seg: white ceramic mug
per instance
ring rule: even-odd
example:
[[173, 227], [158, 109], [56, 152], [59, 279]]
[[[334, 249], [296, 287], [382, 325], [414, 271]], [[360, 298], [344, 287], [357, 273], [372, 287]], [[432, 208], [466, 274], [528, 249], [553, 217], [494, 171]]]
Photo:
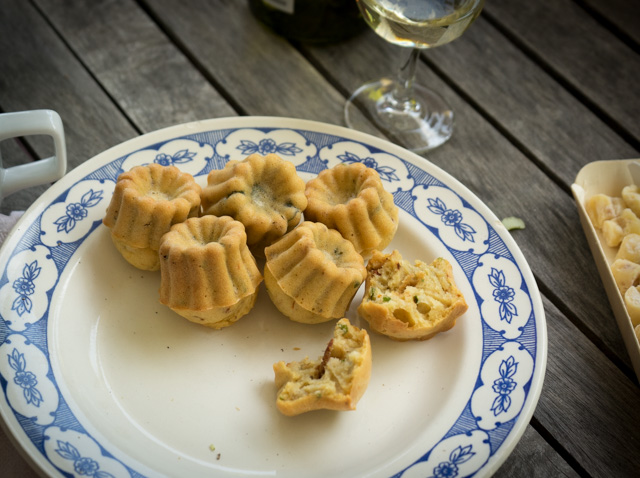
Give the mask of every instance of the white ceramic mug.
[[3, 169], [2, 160], [0, 156], [0, 203], [2, 198], [22, 189], [58, 180], [66, 173], [66, 149], [63, 125], [60, 116], [54, 110], [35, 110], [0, 114], [0, 141], [15, 137], [34, 135], [47, 135], [52, 137], [54, 144], [54, 156], [40, 160]]

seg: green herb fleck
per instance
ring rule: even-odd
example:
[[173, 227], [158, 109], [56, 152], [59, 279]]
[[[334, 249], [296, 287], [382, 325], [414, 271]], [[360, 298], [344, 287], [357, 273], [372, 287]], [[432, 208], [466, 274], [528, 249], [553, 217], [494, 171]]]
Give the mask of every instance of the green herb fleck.
[[510, 231], [513, 230], [519, 229], [523, 229], [525, 228], [525, 224], [523, 220], [521, 218], [512, 216], [511, 217], [507, 217], [502, 220], [502, 222], [506, 229]]
[[354, 288], [356, 289], [360, 286], [360, 282], [356, 281], [355, 283], [354, 281]]
[[418, 296], [417, 295], [413, 297], [413, 299], [414, 303], [418, 304], [419, 300]]
[[318, 390], [315, 394], [317, 399], [320, 399], [322, 397], [322, 393], [319, 391]]
[[375, 296], [375, 288], [373, 287], [370, 288], [369, 298], [370, 300], [374, 300]]
[[383, 302], [388, 302], [392, 299], [390, 297], [386, 296], [383, 297]]
[[339, 327], [342, 331], [344, 336], [345, 335], [348, 333], [348, 326], [345, 324], [340, 324]]

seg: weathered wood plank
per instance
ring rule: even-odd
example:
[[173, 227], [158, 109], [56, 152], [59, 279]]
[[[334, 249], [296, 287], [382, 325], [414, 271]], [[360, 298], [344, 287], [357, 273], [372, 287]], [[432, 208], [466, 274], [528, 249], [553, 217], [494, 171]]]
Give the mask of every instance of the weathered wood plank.
[[523, 435], [511, 454], [493, 476], [496, 478], [509, 478], [518, 477], [537, 478], [560, 477], [577, 478], [579, 475], [555, 451], [540, 435], [532, 426], [528, 426]]
[[636, 1], [622, 0], [581, 0], [587, 7], [589, 9], [605, 19], [638, 44], [640, 44], [640, 3]]
[[102, 1], [94, 2], [56, 0], [36, 0], [37, 4], [97, 80], [137, 127], [144, 132], [152, 131], [166, 126], [215, 117], [236, 116], [236, 112], [143, 11], [131, 0]]
[[562, 87], [486, 21], [481, 16], [462, 38], [452, 44], [424, 52], [425, 56], [453, 82], [467, 94], [471, 96], [478, 106], [525, 150], [539, 161], [568, 187], [572, 184], [580, 168], [589, 162], [598, 160], [638, 157], [639, 153], [573, 96]]
[[[29, 3], [11, 0], [3, 3], [0, 13], [0, 22], [3, 26], [3, 33], [0, 37], [0, 107], [5, 112], [47, 108], [55, 110], [61, 115], [65, 129], [69, 170], [98, 153], [138, 134], [131, 126], [42, 17]], [[2, 212], [7, 213], [13, 210], [24, 210], [47, 189], [48, 184], [20, 191], [6, 198], [2, 205]], [[50, 138], [41, 136], [30, 136], [25, 139], [39, 158], [49, 157], [53, 150]], [[20, 162], [27, 159], [12, 156], [20, 153], [16, 147], [6, 153], [3, 160]]]
[[[148, 7], [157, 17], [199, 61], [215, 79], [237, 102], [244, 112], [252, 115], [289, 116], [341, 124], [344, 99], [322, 75], [284, 39], [276, 35], [251, 15], [246, 2], [210, 2], [195, 0], [187, 0], [177, 3], [170, 0], [144, 0]], [[229, 41], [219, 42], [220, 37], [228, 37]]]
[[[499, 218], [515, 215], [523, 218], [527, 226], [525, 230], [514, 231], [513, 235], [542, 285], [553, 294], [574, 314], [577, 321], [622, 361], [629, 365], [628, 356], [606, 298], [602, 285], [581, 227], [573, 199], [550, 179], [461, 98], [425, 66], [418, 67], [418, 82], [433, 87], [450, 103], [457, 117], [454, 135], [448, 143], [427, 155], [430, 160], [450, 173], [480, 197]], [[400, 65], [397, 46], [389, 45], [372, 33], [342, 44], [321, 48], [310, 48], [309, 53], [323, 66], [333, 72], [336, 79], [348, 90], [353, 90], [363, 82], [386, 75]], [[457, 56], [461, 50], [456, 49], [450, 53]], [[455, 41], [450, 47], [456, 48]]]
[[545, 383], [535, 415], [540, 424], [553, 435], [592, 477], [635, 477], [640, 467], [640, 458], [636, 452], [640, 439], [640, 389], [625, 376], [549, 302], [545, 301], [549, 340], [549, 352]]
[[[4, 112], [46, 108], [56, 110], [62, 118], [65, 130], [69, 170], [100, 152], [138, 134], [118, 110], [100, 87], [31, 4], [18, 0], [6, 0], [0, 10], [0, 23], [3, 27], [0, 40], [0, 107]], [[48, 140], [31, 136], [28, 140], [40, 158], [45, 157], [50, 146]]]
[[4, 433], [4, 429], [0, 427], [0, 463], [2, 463], [2, 470], [3, 476], [9, 477], [32, 478], [42, 478], [42, 476], [34, 470], [22, 456], [18, 455], [20, 453], [14, 445], [13, 441]]
[[637, 141], [640, 141], [640, 123], [637, 119], [640, 115], [640, 94], [637, 87], [637, 79], [640, 75], [640, 57], [571, 0], [559, 0], [552, 2], [533, 2], [525, 0], [496, 0], [486, 4], [485, 11], [497, 20], [512, 35], [516, 37], [579, 92], [591, 101]]

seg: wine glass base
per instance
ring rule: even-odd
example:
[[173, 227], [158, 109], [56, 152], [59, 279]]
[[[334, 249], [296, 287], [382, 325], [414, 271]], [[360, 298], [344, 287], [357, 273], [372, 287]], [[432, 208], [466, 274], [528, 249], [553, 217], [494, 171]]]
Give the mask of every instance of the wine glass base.
[[413, 100], [404, 104], [398, 104], [391, 95], [395, 89], [395, 80], [385, 78], [378, 81], [367, 83], [354, 92], [347, 102], [344, 109], [346, 125], [353, 129], [364, 131], [370, 128], [372, 123], [395, 142], [414, 152], [425, 152], [433, 149], [445, 143], [451, 136], [453, 129], [453, 112], [446, 102], [435, 92], [427, 88], [417, 85], [413, 85]]

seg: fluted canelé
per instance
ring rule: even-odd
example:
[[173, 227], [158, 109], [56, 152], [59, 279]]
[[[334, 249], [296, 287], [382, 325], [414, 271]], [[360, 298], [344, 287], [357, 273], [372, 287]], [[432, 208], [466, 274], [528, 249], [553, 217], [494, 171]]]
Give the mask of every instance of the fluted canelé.
[[278, 309], [292, 320], [305, 323], [317, 323], [343, 317], [357, 291], [367, 276], [362, 256], [356, 252], [352, 244], [341, 236], [337, 231], [329, 229], [323, 224], [305, 221], [278, 241], [265, 249], [266, 263], [264, 273], [266, 286], [271, 299]]
[[307, 183], [305, 192], [308, 202], [304, 219], [323, 223], [329, 228], [338, 230], [345, 238], [352, 242], [356, 250], [366, 258], [376, 249], [382, 250], [391, 242], [397, 230], [398, 224], [398, 209], [393, 200], [393, 196], [384, 187], [377, 171], [360, 163], [340, 164], [324, 171]]
[[219, 216], [227, 215], [243, 223], [246, 229], [248, 246], [256, 256], [263, 257], [265, 247], [271, 244], [299, 224], [307, 204], [304, 181], [298, 176], [294, 165], [274, 154], [264, 156], [253, 154], [242, 161], [229, 161], [223, 169], [210, 171], [207, 180], [208, 184], [202, 191], [203, 214], [210, 214]]
[[191, 321], [214, 328], [220, 328], [230, 325], [249, 312], [255, 303], [258, 287], [262, 279], [254, 258], [246, 245], [246, 233], [243, 225], [227, 216], [219, 217], [209, 215], [198, 218], [191, 218], [182, 223], [174, 225], [169, 232], [162, 237], [159, 251], [161, 276], [160, 301], [179, 314]]
[[182, 172], [174, 166], [162, 166], [155, 163], [143, 166], [137, 166], [119, 176], [103, 222], [110, 229], [112, 240], [123, 257], [134, 266], [144, 270], [155, 270], [159, 269], [158, 250], [161, 237], [175, 224], [198, 215], [200, 207], [200, 196], [201, 188], [190, 174]]

